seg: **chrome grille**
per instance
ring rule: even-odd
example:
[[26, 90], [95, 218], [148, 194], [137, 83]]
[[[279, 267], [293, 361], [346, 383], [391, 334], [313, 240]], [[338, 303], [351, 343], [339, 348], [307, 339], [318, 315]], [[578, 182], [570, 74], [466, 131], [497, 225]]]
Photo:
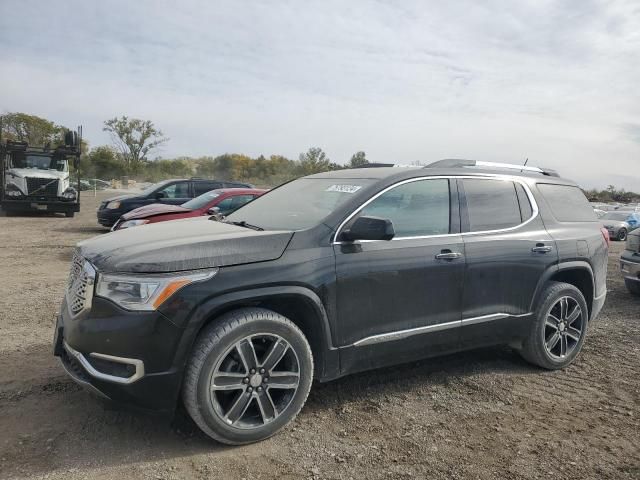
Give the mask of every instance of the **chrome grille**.
[[28, 177], [26, 177], [27, 185], [27, 194], [31, 196], [46, 197], [50, 197], [55, 198], [58, 194], [58, 179]]
[[76, 316], [83, 311], [90, 308], [93, 294], [93, 287], [95, 279], [95, 269], [76, 251], [73, 256], [66, 292], [67, 305], [72, 316]]

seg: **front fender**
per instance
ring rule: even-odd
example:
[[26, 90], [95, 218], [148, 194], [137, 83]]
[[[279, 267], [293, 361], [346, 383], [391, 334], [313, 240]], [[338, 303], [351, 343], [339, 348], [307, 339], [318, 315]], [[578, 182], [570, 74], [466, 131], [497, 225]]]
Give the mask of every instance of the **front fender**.
[[227, 311], [260, 302], [266, 300], [283, 299], [294, 297], [305, 300], [315, 313], [315, 318], [322, 333], [322, 350], [333, 352], [337, 357], [338, 351], [333, 345], [331, 331], [327, 313], [321, 300], [316, 293], [306, 287], [285, 285], [281, 286], [263, 287], [229, 292], [210, 298], [196, 307], [189, 316], [174, 359], [174, 364], [179, 370], [183, 370], [196, 339], [202, 328], [212, 319]]

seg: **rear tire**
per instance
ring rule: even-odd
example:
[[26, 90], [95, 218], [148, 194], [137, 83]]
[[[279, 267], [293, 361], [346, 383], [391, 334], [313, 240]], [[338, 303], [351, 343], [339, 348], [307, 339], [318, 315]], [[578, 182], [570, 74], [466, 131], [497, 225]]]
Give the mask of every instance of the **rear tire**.
[[617, 239], [619, 241], [625, 241], [627, 237], [627, 231], [625, 228], [621, 228], [618, 232]]
[[640, 281], [634, 281], [627, 279], [625, 279], [625, 285], [628, 291], [632, 294], [638, 296], [640, 296]]
[[311, 386], [314, 368], [311, 349], [304, 335], [295, 324], [283, 316], [272, 311], [260, 308], [245, 308], [224, 315], [205, 328], [198, 337], [185, 371], [183, 398], [185, 406], [193, 420], [207, 435], [220, 442], [231, 445], [240, 445], [263, 440], [273, 435], [294, 419], [304, 405]]
[[65, 217], [69, 218], [73, 218], [75, 214], [75, 212], [65, 212]]
[[528, 337], [525, 341], [520, 353], [524, 359], [533, 364], [546, 369], [553, 370], [563, 368], [571, 364], [581, 350], [587, 333], [589, 314], [587, 304], [581, 292], [573, 285], [561, 282], [548, 282], [541, 295], [541, 299]]

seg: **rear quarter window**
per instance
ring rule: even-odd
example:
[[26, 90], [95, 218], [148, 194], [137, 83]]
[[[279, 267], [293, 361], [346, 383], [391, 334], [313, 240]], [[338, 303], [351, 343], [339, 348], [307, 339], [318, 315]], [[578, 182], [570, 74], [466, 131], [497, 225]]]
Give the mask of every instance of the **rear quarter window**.
[[583, 192], [578, 187], [567, 185], [545, 184], [538, 184], [538, 188], [544, 197], [549, 206], [554, 217], [561, 222], [576, 222], [597, 221], [597, 217], [592, 207]]

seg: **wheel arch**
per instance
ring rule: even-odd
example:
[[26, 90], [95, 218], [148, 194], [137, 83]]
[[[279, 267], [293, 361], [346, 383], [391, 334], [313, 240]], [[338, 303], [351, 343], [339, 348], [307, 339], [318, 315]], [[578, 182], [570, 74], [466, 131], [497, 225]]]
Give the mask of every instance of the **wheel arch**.
[[570, 261], [561, 263], [547, 270], [541, 278], [537, 287], [531, 307], [531, 311], [534, 311], [546, 283], [550, 281], [564, 282], [572, 285], [579, 289], [583, 295], [587, 303], [590, 318], [593, 311], [593, 306], [595, 291], [593, 270], [587, 262], [583, 261]]
[[338, 351], [333, 345], [330, 326], [326, 311], [322, 302], [316, 293], [306, 287], [294, 286], [282, 286], [278, 287], [268, 287], [232, 292], [213, 298], [199, 306], [191, 317], [180, 345], [178, 359], [178, 366], [183, 369], [195, 342], [202, 329], [209, 325], [225, 313], [250, 307], [258, 307], [268, 309], [285, 316], [300, 328], [310, 344], [314, 358], [315, 370], [315, 377], [321, 380], [333, 378], [339, 375], [339, 362]]

